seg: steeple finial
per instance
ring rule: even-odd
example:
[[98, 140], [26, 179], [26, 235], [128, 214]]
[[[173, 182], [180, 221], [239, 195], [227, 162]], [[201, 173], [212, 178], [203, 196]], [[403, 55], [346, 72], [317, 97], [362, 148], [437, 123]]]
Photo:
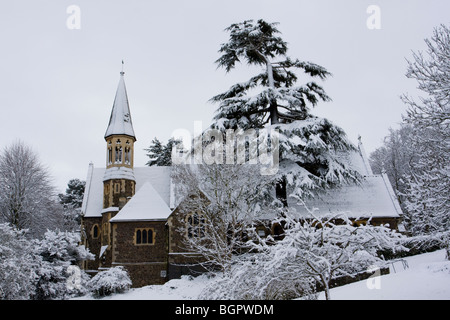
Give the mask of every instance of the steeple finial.
[[124, 70], [123, 72], [124, 65], [124, 61], [122, 58], [122, 68], [120, 74], [122, 77], [124, 74]]

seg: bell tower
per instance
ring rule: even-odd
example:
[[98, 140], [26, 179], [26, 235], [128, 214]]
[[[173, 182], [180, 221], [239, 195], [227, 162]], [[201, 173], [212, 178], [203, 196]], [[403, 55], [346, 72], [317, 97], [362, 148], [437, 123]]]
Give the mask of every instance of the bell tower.
[[[133, 169], [134, 159], [134, 145], [136, 138], [134, 133], [128, 100], [124, 79], [124, 71], [120, 72], [120, 78], [115, 97], [108, 126], [104, 137], [106, 142], [106, 168], [103, 180], [104, 188], [103, 207], [105, 212], [111, 212], [115, 215], [135, 193], [135, 178]], [[113, 216], [109, 216], [108, 220]]]

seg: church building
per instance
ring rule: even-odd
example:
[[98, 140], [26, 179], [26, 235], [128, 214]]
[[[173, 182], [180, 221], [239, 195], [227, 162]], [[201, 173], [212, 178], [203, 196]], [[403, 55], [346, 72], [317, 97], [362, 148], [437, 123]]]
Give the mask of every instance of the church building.
[[[82, 267], [87, 272], [93, 274], [111, 267], [122, 266], [128, 271], [134, 288], [150, 284], [162, 284], [169, 280], [195, 271], [196, 254], [182, 249], [183, 237], [191, 236], [177, 231], [182, 224], [194, 223], [195, 219], [189, 219], [190, 212], [180, 212], [180, 199], [177, 199], [171, 177], [171, 167], [134, 167], [134, 145], [136, 141], [124, 79], [124, 71], [121, 74], [105, 136], [106, 167], [96, 168], [93, 164], [89, 164], [84, 197], [82, 207], [82, 242], [95, 256], [95, 260], [84, 261]], [[386, 175], [373, 175], [360, 141], [358, 151], [351, 155], [354, 164], [365, 178], [361, 186], [345, 186], [328, 193], [325, 197], [306, 203], [317, 208], [318, 214], [323, 213], [350, 211], [360, 218], [371, 218], [372, 224], [389, 223], [392, 228], [397, 228], [401, 210], [388, 179]], [[289, 205], [295, 206], [293, 200]]]

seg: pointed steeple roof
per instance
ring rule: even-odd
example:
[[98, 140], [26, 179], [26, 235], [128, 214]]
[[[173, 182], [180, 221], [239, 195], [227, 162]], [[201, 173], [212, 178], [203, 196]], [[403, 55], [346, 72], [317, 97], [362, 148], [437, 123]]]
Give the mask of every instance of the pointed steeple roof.
[[135, 138], [136, 139], [132, 124], [131, 115], [129, 107], [126, 89], [124, 79], [124, 73], [123, 70], [120, 74], [120, 78], [115, 97], [114, 103], [112, 109], [110, 120], [105, 135], [105, 139], [112, 135], [127, 135]]

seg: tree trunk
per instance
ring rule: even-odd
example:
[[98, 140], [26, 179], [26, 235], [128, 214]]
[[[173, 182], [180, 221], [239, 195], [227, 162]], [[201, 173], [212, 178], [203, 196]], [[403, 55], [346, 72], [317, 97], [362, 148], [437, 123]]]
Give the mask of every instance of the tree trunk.
[[[269, 108], [271, 124], [278, 124], [279, 122], [277, 110], [277, 104], [276, 100], [271, 100]], [[266, 62], [266, 66], [268, 79], [268, 83], [270, 88], [275, 88], [274, 80], [273, 75], [273, 70], [272, 65], [270, 61], [267, 57], [263, 56]]]
[[447, 235], [444, 239], [445, 243], [444, 246], [446, 250], [446, 259], [449, 260], [450, 260], [450, 235]]
[[268, 79], [270, 89], [275, 87], [274, 83], [273, 72], [272, 65], [270, 61], [267, 57], [264, 56], [265, 62], [266, 60], [266, 64]]
[[320, 275], [320, 276], [322, 283], [324, 287], [324, 289], [326, 300], [330, 300], [331, 299], [330, 295], [329, 284], [325, 276], [321, 274]]
[[272, 101], [271, 101], [269, 109], [271, 122], [272, 125], [280, 123], [279, 122], [279, 121], [277, 109], [277, 104], [276, 100]]
[[276, 197], [283, 205], [283, 207], [287, 207], [288, 206], [287, 199], [286, 180], [287, 179], [283, 178], [281, 180], [277, 182], [275, 187], [276, 191]]
[[[277, 182], [275, 187], [276, 191], [276, 198], [282, 203], [285, 208], [288, 206], [287, 201], [286, 180], [287, 179], [283, 178]], [[270, 120], [272, 125], [279, 123], [279, 119], [277, 109], [277, 102], [274, 98], [270, 103], [269, 109], [270, 115]], [[269, 86], [271, 88], [275, 88], [273, 76], [273, 71], [271, 62], [265, 56], [264, 58], [266, 62], [267, 71]]]

